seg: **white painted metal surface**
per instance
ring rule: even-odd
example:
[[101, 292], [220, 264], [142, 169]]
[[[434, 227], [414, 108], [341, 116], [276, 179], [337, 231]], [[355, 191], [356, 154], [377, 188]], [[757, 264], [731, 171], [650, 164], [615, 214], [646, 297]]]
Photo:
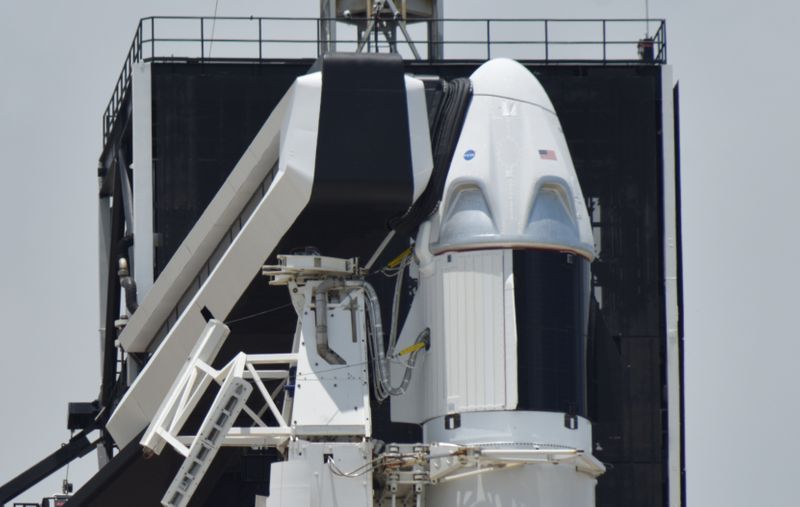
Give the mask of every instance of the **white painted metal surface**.
[[[288, 461], [271, 464], [270, 494], [265, 507], [369, 507], [373, 506], [372, 495], [372, 473], [370, 468], [366, 467], [372, 459], [372, 446], [370, 442], [339, 443], [331, 442], [311, 442], [303, 440], [296, 440], [289, 444]], [[353, 475], [352, 471], [363, 471]]]
[[[481, 455], [486, 459], [495, 459], [518, 465], [483, 473], [464, 474], [452, 480], [444, 480], [429, 488], [427, 505], [436, 506], [442, 505], [464, 507], [503, 507], [511, 505], [522, 507], [564, 506], [587, 507], [594, 506], [594, 491], [597, 476], [604, 472], [604, 467], [591, 456], [591, 423], [579, 416], [577, 429], [568, 429], [564, 424], [564, 413], [503, 411], [460, 414], [460, 428], [448, 429], [443, 416], [423, 424], [424, 440], [428, 442], [444, 442], [465, 445], [477, 445], [485, 449]], [[574, 450], [573, 459], [563, 450]]]
[[252, 387], [240, 377], [231, 375], [223, 383], [217, 396], [198, 430], [198, 435], [191, 443], [185, 455], [186, 458], [162, 499], [161, 504], [166, 507], [182, 507], [188, 504], [194, 492], [199, 485], [217, 453], [222, 441], [239, 414], [245, 406]]
[[137, 286], [138, 300], [143, 301], [153, 285], [154, 278], [153, 168], [152, 91], [151, 63], [140, 62], [133, 64], [132, 83], [132, 110], [133, 178], [133, 200], [133, 232], [135, 240], [133, 246], [134, 254], [133, 258], [134, 276]]
[[[245, 390], [249, 393], [254, 390], [260, 395], [261, 410], [257, 412], [244, 405], [240, 407], [249, 417], [252, 425], [244, 427], [234, 427], [232, 422], [219, 431], [220, 435], [212, 442], [217, 446], [244, 446], [275, 447], [283, 444], [294, 434], [287, 421], [291, 414], [291, 404], [285, 402], [283, 410], [278, 408], [276, 399], [289, 380], [291, 368], [295, 367], [298, 361], [298, 354], [278, 354], [246, 355], [240, 351], [223, 369], [217, 370], [211, 364], [229, 331], [226, 325], [212, 319], [174, 383], [140, 442], [145, 451], [160, 454], [168, 443], [179, 453], [187, 457], [198, 439], [203, 438], [202, 431], [195, 435], [184, 433], [183, 426], [213, 382], [223, 387], [227, 385], [246, 385]], [[271, 392], [266, 387], [264, 380], [282, 380]], [[215, 399], [220, 399], [225, 396], [222, 387]], [[225, 408], [230, 415], [231, 409]], [[264, 417], [267, 413], [273, 417]], [[275, 421], [269, 425], [266, 421]]]
[[666, 354], [668, 417], [667, 425], [668, 435], [668, 453], [669, 501], [670, 507], [681, 507], [681, 477], [683, 465], [681, 458], [681, 444], [682, 438], [680, 396], [681, 389], [679, 327], [677, 250], [678, 246], [677, 209], [674, 111], [672, 70], [670, 66], [661, 66], [662, 114], [662, 129], [663, 179], [662, 183], [664, 210], [664, 272], [666, 330]]
[[309, 461], [302, 461], [284, 461], [271, 464], [270, 473], [270, 495], [265, 498], [263, 504], [256, 503], [256, 507], [283, 507], [287, 506], [312, 507], [312, 499], [318, 503], [320, 498], [311, 496], [313, 484], [310, 478], [314, 476]]
[[[277, 255], [279, 265], [264, 265], [260, 274], [273, 278], [269, 283], [274, 286], [290, 284], [304, 278], [314, 278], [355, 276], [358, 269], [357, 258], [344, 259], [315, 255]], [[297, 293], [292, 292], [292, 296]]]
[[564, 414], [552, 412], [500, 411], [488, 411], [461, 414], [459, 428], [447, 429], [444, 417], [438, 417], [423, 423], [423, 439], [427, 442], [445, 442], [465, 445], [494, 443], [541, 444], [542, 447], [553, 446], [573, 448], [591, 452], [592, 435], [590, 422], [579, 415], [577, 429], [568, 429], [564, 424]]
[[436, 254], [456, 250], [496, 248], [533, 248], [569, 250], [590, 259], [595, 256], [590, 222], [580, 187], [559, 121], [545, 92], [534, 76], [516, 61], [500, 58], [484, 63], [471, 77], [474, 93], [448, 175], [442, 203], [432, 220], [431, 251]]
[[177, 435], [194, 407], [213, 379], [210, 375], [198, 373], [198, 361], [208, 365], [213, 361], [226, 339], [230, 331], [222, 322], [212, 319], [206, 326], [201, 336], [178, 375], [178, 380], [172, 386], [161, 404], [157, 413], [141, 441], [141, 445], [159, 455], [166, 442], [160, 434], [169, 433]]
[[[201, 311], [205, 308], [217, 319], [224, 320], [240, 295], [258, 272], [268, 255], [308, 202], [313, 181], [315, 150], [309, 150], [307, 146], [315, 146], [322, 77], [318, 73], [300, 77], [288, 94], [287, 113], [281, 134], [279, 171], [271, 187], [204, 283], [119, 404], [106, 427], [121, 448], [148, 425], [186, 358], [205, 325]], [[221, 208], [232, 200], [230, 196], [222, 197], [247, 184], [253, 174], [244, 169], [231, 175], [219, 192], [201, 219], [179, 249], [187, 255], [176, 253], [171, 262], [188, 262], [189, 253], [208, 243], [207, 236], [216, 228], [226, 229], [235, 216], [231, 208], [214, 209], [215, 201]], [[256, 147], [247, 151], [240, 163], [244, 167], [261, 165], [268, 153], [274, 150], [275, 123], [279, 108], [270, 118], [254, 143]], [[144, 312], [152, 320], [156, 317], [151, 312]], [[132, 318], [125, 331], [131, 329]], [[155, 294], [158, 282], [151, 291]], [[133, 316], [141, 313], [141, 308]]]
[[502, 59], [488, 62], [472, 75], [474, 94], [446, 184], [443, 200], [436, 214], [420, 228], [415, 249], [418, 288], [397, 347], [408, 346], [418, 328], [431, 327], [431, 343], [406, 394], [392, 397], [392, 419], [423, 424], [425, 445], [441, 442], [463, 446], [458, 453], [430, 463], [432, 484], [425, 496], [425, 505], [470, 506], [593, 506], [596, 479], [605, 469], [591, 454], [591, 426], [588, 420], [559, 413], [517, 411], [517, 343], [512, 248], [541, 249], [572, 252], [591, 260], [595, 255], [590, 220], [561, 128], [550, 101], [538, 81], [520, 64]]
[[411, 156], [413, 179], [413, 200], [416, 201], [426, 187], [433, 169], [433, 161], [431, 148], [427, 106], [425, 94], [424, 85], [421, 80], [406, 75], [405, 80], [407, 100], [408, 119], [411, 151]]
[[445, 482], [429, 487], [427, 505], [432, 506], [465, 507], [503, 507], [507, 506], [522, 507], [589, 507], [595, 505], [594, 492], [597, 480], [588, 474], [577, 472], [575, 463], [568, 462], [552, 464], [524, 464], [467, 476]]
[[431, 331], [431, 347], [422, 355], [406, 395], [392, 397], [392, 418], [397, 421], [419, 423], [432, 418], [450, 413], [472, 411], [514, 409], [517, 402], [516, 383], [508, 383], [509, 370], [516, 370], [516, 337], [514, 321], [506, 322], [506, 300], [514, 297], [506, 291], [507, 282], [511, 277], [511, 253], [508, 249], [448, 253], [434, 258], [432, 273], [420, 277], [418, 291], [398, 345], [400, 349], [410, 346], [420, 330], [429, 327]]
[[159, 330], [231, 225], [248, 202], [254, 191], [272, 169], [278, 159], [280, 130], [293, 95], [294, 87], [282, 98], [231, 173], [161, 273], [146, 297], [140, 299], [140, 305], [119, 337], [121, 345], [129, 352], [143, 352], [147, 350]]
[[[500, 481], [487, 481], [489, 488], [478, 487], [476, 491], [470, 490], [470, 483], [482, 481], [486, 475], [507, 475], [520, 469], [526, 477], [548, 476], [554, 466], [560, 467], [561, 482], [571, 482], [579, 474], [594, 479], [605, 471], [604, 466], [587, 451], [570, 446], [526, 443], [512, 443], [500, 441], [471, 444], [456, 444], [443, 442], [390, 444], [371, 462], [376, 485], [374, 507], [387, 507], [399, 505], [472, 505], [501, 507], [507, 505], [567, 505], [584, 506], [585, 492], [561, 494], [556, 491], [545, 491], [520, 497], [521, 486], [511, 483], [506, 490], [499, 492], [490, 490]], [[543, 498], [554, 499], [555, 503], [540, 503]], [[580, 503], [566, 503], [577, 497]], [[550, 485], [545, 482], [542, 489], [548, 489]], [[512, 498], [511, 503], [505, 503], [504, 499]]]
[[365, 313], [363, 290], [354, 287], [350, 292], [332, 290], [329, 294], [327, 326], [330, 348], [345, 360], [346, 364], [332, 365], [318, 354], [315, 341], [315, 314], [322, 309], [315, 308], [313, 295], [320, 282], [307, 283], [302, 289], [305, 294], [306, 305], [300, 318], [301, 322], [300, 341], [298, 345], [297, 375], [292, 419], [291, 423], [297, 435], [350, 435], [371, 436], [371, 430]]
[[98, 299], [99, 304], [98, 313], [99, 320], [98, 325], [99, 334], [98, 349], [99, 354], [98, 363], [99, 367], [98, 372], [102, 376], [102, 367], [104, 359], [106, 314], [108, 301], [104, 294], [107, 292], [109, 271], [109, 259], [111, 228], [110, 197], [99, 197], [98, 202], [97, 216], [98, 218], [98, 292], [100, 296]]
[[[151, 341], [195, 277], [198, 269], [206, 263], [252, 194], [252, 189], [258, 186], [278, 158], [278, 171], [269, 189], [193, 297], [180, 310], [180, 314], [144, 369], [122, 399], [106, 427], [121, 448], [148, 424], [175, 378], [179, 365], [184, 362], [205, 325], [201, 311], [206, 310], [217, 319], [223, 320], [279, 241], [309, 201], [314, 175], [317, 134], [322, 76], [320, 72], [299, 77], [265, 124], [233, 171], [180, 247], [120, 336], [120, 341], [127, 352], [144, 351], [151, 345]], [[426, 185], [432, 166], [424, 91], [420, 80], [406, 78], [415, 194], [419, 194]]]
[[[355, 275], [358, 271], [352, 260], [330, 258], [282, 256], [282, 269], [270, 274], [289, 290], [300, 314], [293, 353], [246, 355], [240, 352], [220, 371], [210, 366], [229, 331], [223, 323], [211, 319], [140, 442], [147, 452], [160, 453], [167, 443], [186, 458], [160, 503], [166, 507], [182, 507], [188, 503], [220, 447], [225, 446], [279, 447], [288, 444], [288, 463], [275, 464], [271, 505], [367, 506], [372, 504], [371, 468], [363, 468], [372, 462], [371, 445], [367, 440], [371, 433], [364, 287], [357, 282], [348, 282], [333, 275]], [[182, 428], [213, 380], [221, 386], [196, 435], [182, 435]], [[245, 404], [253, 388], [258, 391], [267, 405], [257, 414]], [[320, 332], [325, 334], [325, 343], [344, 364], [329, 364], [331, 357], [319, 354]], [[240, 412], [245, 412], [253, 423], [252, 427], [232, 427]], [[263, 379], [283, 380], [272, 394], [266, 389]], [[277, 425], [269, 426], [261, 417], [268, 409]], [[283, 410], [278, 409], [274, 396], [284, 390]], [[296, 370], [262, 368], [284, 363]], [[314, 439], [314, 443], [297, 440], [298, 435]], [[341, 469], [360, 471], [356, 476]], [[326, 319], [320, 321], [318, 312], [324, 312]], [[287, 382], [295, 382], [290, 390]]]

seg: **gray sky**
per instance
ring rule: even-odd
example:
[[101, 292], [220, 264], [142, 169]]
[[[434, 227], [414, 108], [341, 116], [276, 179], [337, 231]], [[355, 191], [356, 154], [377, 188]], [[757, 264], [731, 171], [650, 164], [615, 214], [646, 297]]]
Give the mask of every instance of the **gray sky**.
[[[796, 462], [800, 441], [792, 423], [800, 413], [800, 384], [794, 376], [800, 351], [796, 321], [800, 272], [789, 257], [798, 248], [795, 197], [800, 179], [798, 136], [800, 68], [793, 61], [795, 24], [800, 18], [800, 4], [784, 0], [753, 2], [651, 0], [651, 16], [667, 18], [669, 59], [681, 84], [681, 126], [684, 215], [687, 441], [689, 502], [694, 506], [796, 505]], [[97, 329], [96, 163], [101, 147], [101, 118], [139, 18], [150, 15], [212, 15], [215, 1], [82, 1], [0, 0], [0, 238], [0, 319], [4, 324], [0, 362], [0, 482], [4, 482], [66, 441], [66, 402], [95, 399], [99, 385], [99, 359]], [[445, 0], [446, 17], [643, 17], [644, 1], [624, 0], [516, 1]], [[316, 15], [317, 0], [271, 1], [220, 0], [219, 15]], [[94, 453], [72, 467], [70, 476], [78, 485], [95, 471]], [[34, 501], [59, 490], [63, 471], [22, 498]]]

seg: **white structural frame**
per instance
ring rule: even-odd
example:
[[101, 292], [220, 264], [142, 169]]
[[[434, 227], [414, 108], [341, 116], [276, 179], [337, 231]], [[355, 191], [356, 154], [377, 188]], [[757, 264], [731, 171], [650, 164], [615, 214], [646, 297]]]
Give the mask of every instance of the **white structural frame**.
[[[204, 332], [140, 442], [147, 454], [160, 454], [168, 444], [186, 459], [160, 502], [166, 507], [182, 507], [187, 504], [221, 447], [280, 447], [290, 439], [294, 432], [285, 420], [291, 416], [291, 403], [285, 402], [283, 410], [277, 408], [276, 400], [290, 376], [290, 368], [297, 364], [298, 354], [262, 354], [248, 355], [240, 352], [219, 371], [210, 365], [229, 332], [227, 326], [214, 319], [207, 324]], [[183, 427], [212, 382], [219, 384], [220, 388], [196, 434], [180, 434]], [[246, 405], [249, 398], [255, 388], [260, 394], [265, 405], [258, 413]], [[237, 419], [243, 411], [253, 423], [249, 426], [235, 426]], [[278, 386], [270, 393], [263, 380], [280, 380]], [[268, 409], [276, 423], [271, 425], [264, 421], [264, 414]], [[286, 365], [281, 369], [276, 369], [280, 365]]]
[[664, 297], [665, 311], [667, 399], [668, 415], [667, 425], [668, 435], [668, 501], [670, 507], [682, 507], [682, 482], [681, 478], [683, 465], [681, 454], [682, 441], [681, 412], [681, 400], [682, 380], [680, 374], [680, 345], [679, 326], [680, 312], [678, 298], [678, 250], [677, 201], [675, 146], [675, 135], [672, 68], [665, 64], [661, 69], [662, 114], [662, 155], [663, 215]]
[[[254, 422], [252, 427], [229, 426], [223, 439], [219, 441], [218, 446], [237, 446], [278, 447], [287, 441], [294, 432], [286, 422], [291, 414], [289, 405], [279, 410], [275, 400], [284, 388], [289, 377], [289, 368], [297, 364], [298, 354], [262, 354], [248, 355], [240, 352], [220, 370], [212, 368], [203, 353], [210, 349], [202, 344], [198, 352], [187, 363], [139, 444], [148, 451], [159, 455], [167, 443], [185, 457], [189, 457], [191, 445], [198, 440], [199, 435], [182, 435], [181, 430], [203, 395], [212, 382], [224, 386], [238, 380], [252, 383], [253, 387], [260, 393], [265, 407], [257, 413], [245, 405], [240, 408]], [[264, 380], [282, 380], [277, 388], [270, 392], [264, 384]], [[270, 425], [262, 419], [267, 409], [275, 419], [278, 425]], [[216, 399], [223, 398], [224, 389], [220, 389]], [[286, 365], [286, 368], [278, 369], [278, 365]]]
[[[151, 445], [160, 445], [156, 439], [161, 438], [183, 456], [188, 456], [189, 449], [187, 445], [194, 441], [197, 435], [180, 435], [180, 429], [211, 382], [223, 385], [233, 379], [240, 379], [251, 382], [255, 388], [261, 395], [265, 404], [264, 408], [257, 413], [245, 405], [242, 409], [252, 420], [255, 426], [243, 427], [232, 426], [219, 446], [250, 447], [278, 447], [292, 436], [293, 431], [286, 421], [290, 414], [287, 410], [279, 409], [275, 401], [285, 386], [285, 381], [289, 375], [288, 369], [260, 369], [264, 366], [295, 365], [297, 360], [297, 354], [271, 354], [249, 355], [240, 352], [223, 369], [217, 370], [201, 360], [195, 360], [187, 375], [178, 381], [176, 393], [180, 395], [170, 399], [167, 412], [159, 413], [158, 423], [151, 427], [141, 443], [144, 447], [152, 449]], [[281, 384], [271, 392], [265, 387], [264, 380], [282, 380]], [[262, 419], [267, 408], [277, 421], [278, 425], [270, 425]]]
[[[212, 318], [206, 325], [140, 442], [146, 453], [160, 454], [168, 444], [186, 459], [160, 502], [165, 507], [183, 507], [187, 505], [219, 449], [224, 446], [273, 447], [286, 451], [289, 443], [304, 435], [323, 439], [313, 446], [329, 446], [339, 439], [346, 439], [335, 444], [348, 447], [347, 453], [363, 456], [360, 464], [369, 463], [371, 456], [362, 449], [371, 433], [364, 296], [362, 287], [350, 285], [342, 277], [360, 273], [355, 259], [337, 259], [314, 256], [287, 256], [279, 256], [281, 263], [274, 272], [266, 268], [275, 285], [287, 285], [295, 305], [299, 319], [292, 353], [252, 354], [238, 353], [220, 370], [211, 366], [230, 331], [224, 323]], [[221, 386], [196, 434], [180, 434], [183, 428], [213, 381]], [[342, 499], [371, 498], [371, 486], [359, 481], [360, 486], [349, 480], [335, 479], [340, 483], [336, 490]], [[332, 367], [318, 349], [321, 332], [342, 355], [345, 365]], [[258, 413], [246, 405], [253, 390], [258, 390], [264, 405]], [[294, 395], [284, 396], [282, 409], [278, 409], [277, 398], [291, 380], [295, 382]], [[247, 414], [250, 426], [234, 426], [241, 413]], [[280, 381], [271, 393], [263, 380]], [[305, 463], [309, 460], [300, 453], [289, 462]], [[269, 425], [263, 416], [268, 410], [275, 421]], [[336, 303], [328, 301], [329, 292], [337, 292]], [[327, 321], [329, 325], [319, 324], [320, 311]]]
[[141, 62], [133, 65], [132, 82], [132, 99], [133, 187], [133, 232], [135, 240], [133, 247], [133, 274], [137, 284], [138, 300], [144, 300], [154, 281], [154, 251], [153, 190], [152, 110], [152, 79], [150, 63]]
[[[284, 419], [285, 411], [278, 410], [275, 399], [284, 387], [289, 375], [289, 369], [257, 369], [261, 366], [294, 365], [297, 361], [296, 354], [281, 354], [249, 355], [239, 352], [223, 369], [217, 370], [197, 356], [190, 361], [173, 387], [168, 398], [142, 441], [142, 445], [151, 452], [159, 452], [167, 443], [186, 458], [160, 503], [167, 507], [182, 507], [188, 503], [219, 449], [224, 446], [277, 447], [287, 443], [293, 432]], [[220, 388], [196, 435], [179, 435], [181, 429], [212, 381], [220, 383]], [[246, 405], [254, 386], [261, 395], [266, 405], [258, 414]], [[245, 413], [254, 424], [246, 427], [234, 425], [241, 411]], [[264, 379], [283, 380], [271, 394], [264, 383]], [[269, 425], [262, 417], [268, 408], [278, 425]]]
[[[205, 314], [224, 320], [269, 255], [309, 202], [313, 187], [316, 151], [307, 147], [316, 145], [321, 95], [321, 71], [299, 77], [272, 113], [218, 192], [158, 278], [119, 336], [119, 342], [127, 353], [153, 351], [151, 358], [130, 386], [105, 426], [120, 448], [128, 444], [149, 424], [176, 378], [175, 374], [200, 336], [206, 323]], [[405, 77], [411, 146], [414, 199], [423, 191], [432, 170], [432, 163], [423, 83], [417, 79]], [[270, 174], [275, 174], [268, 189], [254, 197], [253, 189], [261, 185]], [[252, 203], [254, 207], [245, 220], [241, 220], [243, 210]], [[230, 231], [230, 243], [220, 243]], [[238, 221], [242, 222], [234, 232], [231, 226]], [[208, 272], [201, 277], [197, 270]], [[162, 341], [154, 340], [163, 333]]]
[[[238, 217], [253, 195], [253, 191], [273, 169], [278, 159], [281, 128], [294, 91], [293, 87], [280, 101], [219, 190], [188, 234], [186, 238], [147, 292], [148, 297], [140, 297], [140, 306], [132, 316], [118, 339], [127, 352], [145, 352], [153, 348], [152, 341], [199, 272], [224, 236], [232, 222]], [[135, 179], [137, 202], [146, 207], [148, 189], [138, 186], [146, 184], [144, 177], [145, 170], [136, 158], [134, 172], [139, 174], [140, 181]], [[147, 234], [146, 226], [149, 222], [152, 249], [152, 213], [149, 220], [141, 209], [134, 222], [139, 224], [140, 234]], [[146, 152], [146, 147], [137, 145], [135, 155]], [[136, 124], [133, 131], [147, 128], [146, 124]], [[137, 235], [137, 243], [140, 249], [147, 239], [139, 240]], [[139, 285], [139, 270], [135, 274]]]
[[[240, 295], [258, 273], [263, 262], [309, 201], [313, 179], [315, 151], [304, 149], [309, 145], [315, 145], [318, 116], [310, 113], [319, 110], [321, 79], [320, 72], [298, 78], [285, 103], [277, 107], [244, 155], [237, 167], [266, 169], [274, 161], [279, 145], [283, 153], [275, 180], [198, 291], [188, 303], [135, 382], [131, 385], [108, 422], [107, 428], [120, 447], [128, 444], [153, 418], [170, 385], [174, 382], [176, 366], [182, 364], [205, 326], [204, 309], [218, 319], [225, 319]], [[131, 318], [120, 339], [127, 351], [131, 350], [125, 342], [125, 333], [132, 332], [134, 337], [152, 336], [135, 324], [136, 316], [155, 318], [155, 310], [166, 301], [158, 298], [160, 287], [173, 294], [174, 287], [161, 286], [162, 279], [176, 283], [181, 274], [169, 272], [171, 266], [177, 271], [183, 270], [187, 281], [194, 280], [194, 275], [178, 265], [191, 259], [201, 264], [207, 260], [217, 242], [209, 242], [209, 237], [221, 237], [239, 212], [230, 193], [240, 194], [245, 202], [252, 191], [253, 171], [235, 169], [185, 240], [153, 287], [150, 295]], [[294, 113], [285, 118], [282, 109], [291, 105]], [[284, 120], [288, 126], [284, 129], [279, 128]], [[201, 251], [208, 255], [194, 254]], [[156, 330], [159, 324], [149, 330]]]

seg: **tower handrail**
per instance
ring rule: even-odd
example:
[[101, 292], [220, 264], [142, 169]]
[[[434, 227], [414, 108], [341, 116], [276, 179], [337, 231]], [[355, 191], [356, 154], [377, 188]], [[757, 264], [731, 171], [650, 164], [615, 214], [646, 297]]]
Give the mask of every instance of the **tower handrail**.
[[[368, 51], [379, 52], [394, 49], [402, 54], [409, 53], [411, 47], [428, 48], [428, 61], [440, 61], [433, 56], [450, 49], [454, 55], [444, 57], [441, 61], [461, 61], [483, 60], [513, 52], [516, 59], [530, 63], [553, 64], [575, 63], [628, 64], [666, 64], [666, 25], [664, 19], [490, 18], [407, 19], [409, 24], [428, 24], [428, 34], [433, 23], [449, 27], [448, 34], [478, 29], [475, 35], [462, 33], [451, 39], [438, 41], [421, 38], [389, 42], [371, 41], [366, 46]], [[143, 61], [208, 63], [214, 61], [263, 61], [318, 57], [324, 42], [333, 42], [340, 47], [355, 49], [362, 41], [357, 39], [337, 38], [333, 41], [322, 41], [321, 25], [332, 22], [351, 25], [369, 22], [369, 18], [186, 16], [150, 16], [139, 20], [129, 49], [103, 117], [103, 146], [107, 143], [123, 107], [129, 99], [134, 64]], [[298, 24], [297, 36], [282, 36], [266, 29], [265, 25], [277, 22], [283, 25]], [[236, 33], [246, 34], [250, 28], [251, 36], [223, 36], [212, 30], [218, 22], [236, 24]], [[528, 34], [523, 38], [502, 38], [509, 24], [524, 25], [524, 30], [515, 32]], [[647, 34], [651, 25], [658, 26], [652, 37], [631, 37], [632, 30], [644, 29]], [[587, 27], [596, 28], [597, 34], [588, 37], [569, 34]], [[625, 28], [625, 35], [610, 38], [611, 30]], [[177, 30], [176, 23], [191, 24], [188, 37], [185, 30]], [[644, 57], [640, 52], [643, 43], [653, 50]], [[560, 50], [568, 52], [570, 47], [573, 56], [556, 54]], [[520, 58], [520, 47], [530, 55]], [[559, 29], [566, 33], [560, 38], [556, 33]], [[248, 50], [242, 52], [243, 44]]]

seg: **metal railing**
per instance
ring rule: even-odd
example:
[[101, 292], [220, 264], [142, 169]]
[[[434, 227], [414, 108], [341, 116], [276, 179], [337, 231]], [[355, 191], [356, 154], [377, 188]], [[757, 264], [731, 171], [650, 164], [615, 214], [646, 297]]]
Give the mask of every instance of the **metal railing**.
[[142, 20], [140, 20], [135, 33], [127, 55], [108, 104], [103, 115], [103, 143], [105, 144], [116, 120], [120, 109], [129, 92], [131, 82], [134, 63], [141, 61], [142, 57]]
[[[380, 40], [378, 36], [368, 42], [366, 49], [373, 52], [395, 51], [409, 59], [412, 47], [420, 49], [423, 59], [435, 60], [433, 55], [444, 55], [444, 60], [483, 60], [504, 55], [527, 62], [552, 63], [584, 62], [638, 64], [666, 64], [666, 28], [664, 19], [490, 19], [450, 18], [409, 21], [410, 40], [399, 38], [393, 41]], [[315, 58], [334, 41], [322, 40], [323, 25], [335, 26], [337, 31], [350, 30], [357, 33], [353, 25], [366, 25], [367, 19], [275, 17], [163, 17], [143, 17], [138, 24], [124, 64], [103, 117], [104, 145], [110, 135], [123, 104], [128, 97], [134, 63], [142, 61], [182, 61], [203, 62], [227, 60], [266, 60], [304, 58]], [[361, 40], [336, 37], [334, 44], [338, 51], [355, 51]], [[440, 32], [453, 38], [444, 41], [428, 40], [435, 22]], [[393, 21], [389, 19], [381, 21], [390, 29]], [[656, 28], [652, 36], [641, 36], [642, 32], [649, 34], [651, 28]]]

